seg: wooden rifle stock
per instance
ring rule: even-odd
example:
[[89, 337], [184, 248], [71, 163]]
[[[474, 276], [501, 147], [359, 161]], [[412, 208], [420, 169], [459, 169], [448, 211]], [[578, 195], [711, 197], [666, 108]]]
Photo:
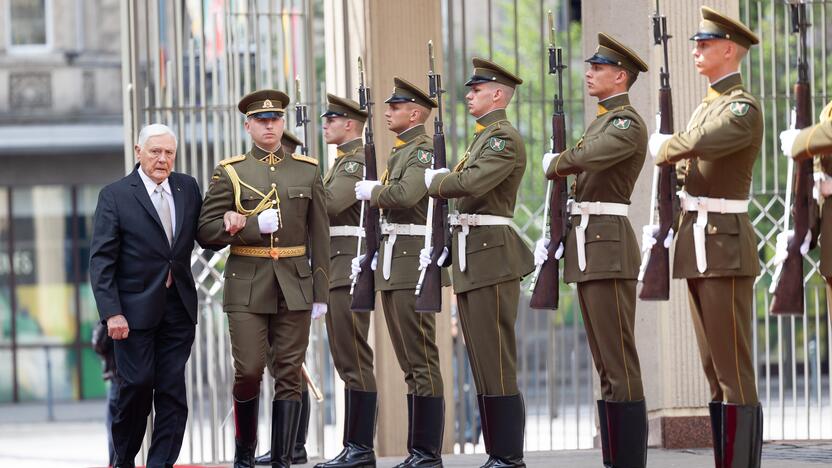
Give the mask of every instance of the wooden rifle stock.
[[[378, 208], [373, 208], [368, 201], [364, 201], [363, 216], [362, 224], [365, 231], [365, 247], [364, 257], [360, 264], [361, 270], [352, 287], [352, 299], [350, 310], [360, 312], [369, 312], [375, 309], [375, 284], [372, 263], [379, 250], [380, 242], [380, 212]], [[364, 180], [378, 181], [378, 175], [375, 148], [373, 134], [372, 102], [369, 88], [365, 86], [363, 68], [359, 58], [359, 89], [360, 107], [368, 112], [365, 129], [365, 175]]]
[[[432, 248], [431, 261], [424, 273], [424, 278], [416, 302], [416, 312], [440, 312], [442, 307], [442, 276], [441, 267], [437, 263], [446, 245], [449, 237], [448, 222], [448, 205], [447, 200], [430, 198], [429, 202], [434, 204], [433, 216], [432, 220], [431, 243]], [[445, 137], [440, 128], [433, 136], [434, 152], [434, 169], [446, 168]], [[448, 256], [450, 258], [450, 248]]]
[[[786, 257], [777, 276], [770, 311], [774, 315], [804, 315], [803, 254], [800, 249], [810, 229], [811, 212], [817, 208], [812, 194], [813, 184], [813, 160], [809, 158], [794, 163], [795, 169], [793, 176], [792, 207], [786, 206], [787, 210], [791, 209], [794, 228], [793, 235], [788, 244]], [[807, 32], [809, 26], [805, 3], [791, 4], [792, 33], [798, 33], [798, 45], [797, 62], [798, 78], [793, 90], [796, 101], [794, 128], [801, 129], [811, 126], [811, 103], [807, 49]], [[785, 229], [789, 228], [787, 221]]]
[[[546, 202], [548, 211], [545, 215], [549, 220], [549, 244], [547, 250], [547, 257], [543, 264], [537, 267], [531, 284], [532, 294], [530, 301], [530, 307], [534, 309], [554, 310], [558, 308], [560, 283], [559, 276], [559, 260], [554, 256], [566, 234], [568, 218], [567, 207], [567, 182], [566, 177], [555, 177], [549, 184]], [[555, 47], [555, 35], [553, 15], [550, 10], [548, 14], [549, 30], [549, 44], [548, 48], [549, 74], [557, 76], [557, 91], [553, 99], [554, 107], [552, 118], [552, 152], [561, 154], [566, 148], [565, 113], [563, 103], [563, 71], [568, 67], [563, 63], [561, 47]]]

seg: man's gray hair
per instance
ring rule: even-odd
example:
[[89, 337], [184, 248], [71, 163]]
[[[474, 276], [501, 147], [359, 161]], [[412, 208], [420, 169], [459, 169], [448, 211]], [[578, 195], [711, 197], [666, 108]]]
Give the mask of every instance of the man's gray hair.
[[179, 146], [177, 140], [175, 133], [167, 126], [163, 124], [154, 123], [145, 126], [140, 130], [137, 141], [137, 145], [142, 148], [150, 137], [165, 135], [169, 135], [174, 138], [175, 145]]

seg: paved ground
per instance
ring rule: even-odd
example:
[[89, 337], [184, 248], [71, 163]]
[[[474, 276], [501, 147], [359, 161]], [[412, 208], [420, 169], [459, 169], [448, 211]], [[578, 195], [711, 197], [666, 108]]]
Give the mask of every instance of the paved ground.
[[[44, 422], [46, 413], [43, 407], [18, 405], [0, 407], [0, 468], [77, 468], [103, 466], [106, 456], [106, 438], [102, 420], [100, 403], [84, 404], [69, 405], [55, 408], [55, 422]], [[823, 466], [832, 466], [832, 441], [781, 443], [765, 444], [763, 459], [763, 468], [813, 468]], [[595, 468], [600, 466], [600, 454], [598, 450], [571, 450], [551, 452], [529, 452], [525, 455], [528, 468], [541, 468], [546, 467]], [[706, 468], [712, 465], [712, 456], [710, 450], [673, 451], [653, 449], [649, 453], [649, 467], [672, 468]], [[484, 454], [446, 456], [444, 460], [447, 467], [478, 467], [485, 461]], [[379, 468], [389, 468], [399, 462], [400, 458], [384, 458], [378, 464]], [[311, 468], [318, 460], [311, 460], [304, 467]]]

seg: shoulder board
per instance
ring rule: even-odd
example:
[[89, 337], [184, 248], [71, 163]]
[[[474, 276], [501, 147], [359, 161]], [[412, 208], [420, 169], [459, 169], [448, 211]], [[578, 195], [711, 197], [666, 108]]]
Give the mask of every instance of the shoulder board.
[[220, 161], [219, 164], [224, 166], [230, 164], [242, 161], [246, 159], [246, 155], [244, 154], [225, 159]]
[[730, 96], [733, 97], [740, 96], [744, 94], [744, 90], [741, 88], [737, 89], [736, 89], [730, 93]]
[[317, 166], [319, 163], [317, 159], [299, 154], [292, 154], [292, 158], [296, 160], [304, 162], [315, 165]]

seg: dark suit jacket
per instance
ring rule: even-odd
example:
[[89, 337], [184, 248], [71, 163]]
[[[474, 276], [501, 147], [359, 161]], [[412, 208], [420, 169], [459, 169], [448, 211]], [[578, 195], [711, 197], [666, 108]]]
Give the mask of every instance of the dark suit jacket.
[[101, 320], [106, 321], [109, 317], [120, 314], [125, 316], [131, 329], [146, 329], [155, 327], [162, 318], [165, 308], [167, 290], [165, 283], [169, 265], [179, 295], [192, 321], [197, 323], [197, 296], [190, 264], [202, 199], [196, 179], [188, 175], [172, 172], [169, 178], [175, 209], [175, 228], [173, 246], [169, 245], [157, 212], [137, 171], [138, 165], [129, 175], [103, 188], [100, 193], [94, 217], [94, 225], [90, 253], [90, 280]]

